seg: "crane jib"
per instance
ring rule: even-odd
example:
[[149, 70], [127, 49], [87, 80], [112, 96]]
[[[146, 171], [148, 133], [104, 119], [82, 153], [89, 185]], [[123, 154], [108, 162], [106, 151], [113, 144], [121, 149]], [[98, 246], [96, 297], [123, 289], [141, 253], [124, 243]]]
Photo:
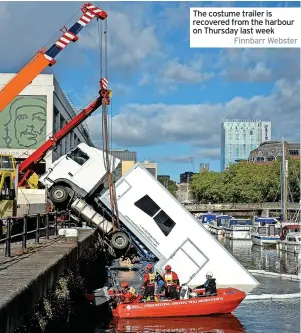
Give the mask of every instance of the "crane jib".
[[45, 53], [46, 58], [51, 61], [53, 59], [60, 53], [60, 51], [64, 49], [70, 42], [78, 40], [77, 36], [82, 29], [92, 20], [95, 18], [98, 18], [102, 20], [106, 19], [108, 15], [106, 12], [93, 5], [89, 3], [82, 7], [83, 14], [75, 24], [68, 29], [64, 27], [65, 30], [63, 34]]
[[[55, 58], [63, 49], [63, 48], [56, 45], [56, 43], [55, 42], [45, 53], [45, 54], [52, 58]], [[85, 27], [77, 22], [67, 31], [69, 32], [75, 35], [75, 36]]]

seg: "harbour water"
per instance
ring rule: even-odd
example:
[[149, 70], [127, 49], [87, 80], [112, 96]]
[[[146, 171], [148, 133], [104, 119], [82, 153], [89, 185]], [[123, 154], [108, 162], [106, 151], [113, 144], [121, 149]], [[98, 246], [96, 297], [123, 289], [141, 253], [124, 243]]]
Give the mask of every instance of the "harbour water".
[[[212, 317], [153, 319], [138, 319], [112, 320], [108, 325], [95, 327], [95, 333], [105, 332], [109, 333], [128, 332], [166, 332], [229, 333], [239, 332], [256, 333], [300, 333], [300, 299], [279, 299], [277, 300], [245, 300], [232, 315]], [[251, 241], [229, 241], [221, 238], [220, 241], [247, 269], [254, 270], [263, 270], [285, 274], [296, 274], [298, 267], [298, 259], [295, 255], [282, 253], [270, 248], [266, 249], [253, 245]], [[295, 281], [282, 279], [278, 277], [263, 276], [255, 275], [256, 279], [262, 284], [251, 293], [256, 294], [264, 294], [268, 293], [275, 294], [299, 293], [300, 289], [300, 283]], [[132, 271], [128, 272], [118, 272], [118, 279], [128, 281], [135, 287], [139, 289], [141, 281], [136, 272]]]

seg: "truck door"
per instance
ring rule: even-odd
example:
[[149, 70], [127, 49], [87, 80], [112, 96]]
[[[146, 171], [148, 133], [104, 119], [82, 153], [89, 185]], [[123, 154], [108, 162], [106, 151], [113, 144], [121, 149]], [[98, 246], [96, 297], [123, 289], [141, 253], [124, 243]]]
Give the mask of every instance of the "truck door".
[[177, 249], [175, 253], [171, 255], [164, 265], [170, 265], [174, 271], [178, 274], [180, 280], [180, 284], [185, 284], [189, 283], [192, 279], [202, 268], [209, 260], [192, 242], [188, 239]]

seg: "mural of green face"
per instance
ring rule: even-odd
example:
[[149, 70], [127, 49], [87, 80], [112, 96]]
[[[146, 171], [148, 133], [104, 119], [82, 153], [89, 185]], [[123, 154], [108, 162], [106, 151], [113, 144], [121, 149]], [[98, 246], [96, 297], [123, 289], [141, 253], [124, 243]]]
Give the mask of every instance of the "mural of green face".
[[38, 105], [26, 106], [28, 105], [16, 108], [14, 123], [15, 135], [17, 141], [20, 146], [27, 147], [37, 144], [39, 139], [41, 139], [41, 135], [46, 125], [46, 118], [45, 109]]
[[[44, 142], [46, 137], [47, 111], [47, 96], [19, 96], [3, 110], [0, 115], [0, 135], [4, 141], [3, 147], [16, 149], [21, 148], [36, 148]], [[1, 128], [1, 124], [3, 124], [4, 128]]]

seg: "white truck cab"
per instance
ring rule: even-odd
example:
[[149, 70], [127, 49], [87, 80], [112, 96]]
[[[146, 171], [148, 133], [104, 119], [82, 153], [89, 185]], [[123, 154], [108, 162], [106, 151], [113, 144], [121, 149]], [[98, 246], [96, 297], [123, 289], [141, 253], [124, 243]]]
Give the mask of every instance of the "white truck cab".
[[[69, 196], [68, 190], [72, 190], [76, 193], [76, 197], [84, 198], [91, 195], [106, 180], [106, 171], [104, 165], [103, 151], [96, 149], [98, 148], [91, 147], [84, 143], [81, 143], [67, 154], [62, 156], [52, 164], [45, 174], [39, 178], [39, 182], [48, 188], [50, 199], [57, 204], [66, 201]], [[119, 165], [120, 160], [110, 155], [110, 163], [111, 173]]]
[[[96, 227], [103, 233], [103, 244], [112, 258], [118, 258], [126, 252], [131, 245], [130, 238], [126, 233], [120, 231], [113, 222], [108, 220], [101, 214], [97, 208], [87, 202], [97, 193], [105, 190], [105, 184], [107, 181], [107, 172], [105, 166], [103, 152], [84, 143], [81, 143], [67, 154], [61, 157], [52, 164], [45, 174], [40, 177], [39, 182], [47, 187], [50, 200], [58, 207], [64, 209], [70, 209], [71, 213], [70, 215], [72, 219], [79, 222], [83, 220]], [[113, 172], [119, 164], [120, 160], [110, 155], [108, 158], [110, 171]]]

